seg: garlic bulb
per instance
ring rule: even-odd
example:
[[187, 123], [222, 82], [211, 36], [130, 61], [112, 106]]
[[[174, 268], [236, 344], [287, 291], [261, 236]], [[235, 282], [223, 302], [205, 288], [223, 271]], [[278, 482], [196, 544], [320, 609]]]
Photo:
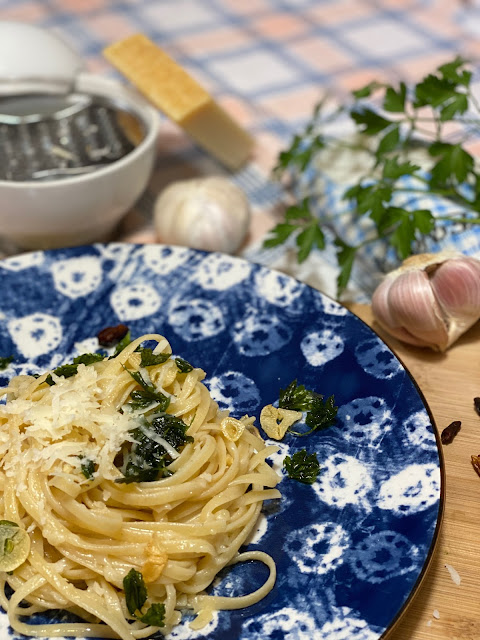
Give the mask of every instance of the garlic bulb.
[[400, 340], [418, 346], [427, 346], [440, 351], [444, 351], [480, 318], [480, 260], [453, 252], [445, 251], [437, 254], [423, 254], [415, 255], [405, 260], [400, 268], [388, 274], [375, 291], [372, 298], [372, 310], [377, 321], [388, 332]]
[[154, 221], [157, 234], [161, 242], [210, 251], [218, 251], [231, 254], [238, 250], [247, 235], [251, 215], [249, 203], [242, 190], [226, 178], [218, 176], [179, 181], [171, 184], [160, 194], [155, 204]]

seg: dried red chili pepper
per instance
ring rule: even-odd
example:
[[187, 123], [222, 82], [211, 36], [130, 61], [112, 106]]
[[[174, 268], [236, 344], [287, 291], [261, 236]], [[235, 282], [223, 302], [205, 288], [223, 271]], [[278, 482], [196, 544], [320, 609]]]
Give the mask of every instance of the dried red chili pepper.
[[480, 415], [480, 397], [475, 397], [474, 400], [474, 407], [478, 415]]
[[97, 335], [98, 341], [100, 346], [105, 347], [110, 347], [115, 345], [119, 343], [125, 336], [128, 332], [128, 327], [124, 324], [120, 324], [112, 327], [107, 327], [100, 331]]
[[471, 462], [473, 467], [479, 476], [480, 476], [480, 455], [472, 455], [471, 458]]
[[456, 436], [460, 430], [461, 426], [461, 421], [453, 421], [442, 431], [441, 436], [441, 440], [442, 444], [450, 444]]

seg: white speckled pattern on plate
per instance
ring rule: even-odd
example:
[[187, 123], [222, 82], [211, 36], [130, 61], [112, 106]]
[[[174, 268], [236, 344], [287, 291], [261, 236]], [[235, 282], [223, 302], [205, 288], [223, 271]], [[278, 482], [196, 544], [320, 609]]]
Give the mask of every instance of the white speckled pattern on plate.
[[[284, 498], [265, 504], [261, 521], [250, 545], [270, 552], [277, 562], [278, 576], [276, 586], [268, 597], [247, 610], [220, 613], [202, 632], [193, 632], [185, 621], [167, 637], [172, 639], [313, 640], [377, 640], [391, 626], [416, 588], [433, 549], [443, 505], [443, 467], [430, 414], [412, 379], [386, 345], [358, 318], [322, 294], [286, 276], [233, 257], [159, 245], [109, 244], [26, 254], [0, 262], [0, 355], [15, 355], [15, 361], [1, 374], [4, 379], [19, 373], [44, 371], [70, 360], [74, 355], [97, 349], [96, 335], [102, 327], [126, 322], [134, 336], [155, 330], [170, 339], [174, 352], [207, 371], [206, 383], [221, 407], [230, 409], [234, 415], [258, 415], [263, 405], [278, 400], [278, 392], [294, 379], [326, 396], [334, 394], [339, 410], [335, 426], [303, 438], [287, 435], [273, 461], [280, 468], [284, 455], [305, 447], [317, 453], [323, 471], [312, 487], [284, 478], [279, 486]], [[266, 577], [263, 565], [244, 564], [225, 572], [212, 588], [221, 593], [237, 593], [254, 588]], [[0, 628], [8, 628], [6, 616], [0, 616]]]

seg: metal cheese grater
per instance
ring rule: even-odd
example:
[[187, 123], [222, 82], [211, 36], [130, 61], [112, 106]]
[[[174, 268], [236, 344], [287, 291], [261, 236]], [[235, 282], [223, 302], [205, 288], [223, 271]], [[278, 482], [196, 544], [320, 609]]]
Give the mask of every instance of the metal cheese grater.
[[78, 93], [65, 95], [25, 95], [0, 98], [0, 180], [17, 182], [60, 179], [91, 172], [118, 160], [133, 150], [145, 136], [144, 126], [140, 119], [126, 108], [104, 97]]

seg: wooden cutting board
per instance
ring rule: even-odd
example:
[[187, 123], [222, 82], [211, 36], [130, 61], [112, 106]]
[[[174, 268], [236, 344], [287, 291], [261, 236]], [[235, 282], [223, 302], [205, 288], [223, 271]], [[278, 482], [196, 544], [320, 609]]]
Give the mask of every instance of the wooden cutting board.
[[[474, 409], [473, 398], [480, 395], [480, 322], [476, 325], [444, 354], [405, 345], [387, 335], [374, 321], [370, 306], [353, 304], [348, 307], [379, 334], [403, 362], [419, 386], [430, 408], [439, 433], [454, 420], [461, 420], [461, 430], [452, 443], [443, 446], [446, 474], [446, 497], [443, 521], [433, 557], [421, 584], [401, 618], [387, 636], [388, 640], [480, 640], [480, 478], [472, 467], [471, 456], [480, 454], [480, 417]], [[452, 566], [459, 574], [461, 581], [458, 586], [453, 580], [445, 564]]]

